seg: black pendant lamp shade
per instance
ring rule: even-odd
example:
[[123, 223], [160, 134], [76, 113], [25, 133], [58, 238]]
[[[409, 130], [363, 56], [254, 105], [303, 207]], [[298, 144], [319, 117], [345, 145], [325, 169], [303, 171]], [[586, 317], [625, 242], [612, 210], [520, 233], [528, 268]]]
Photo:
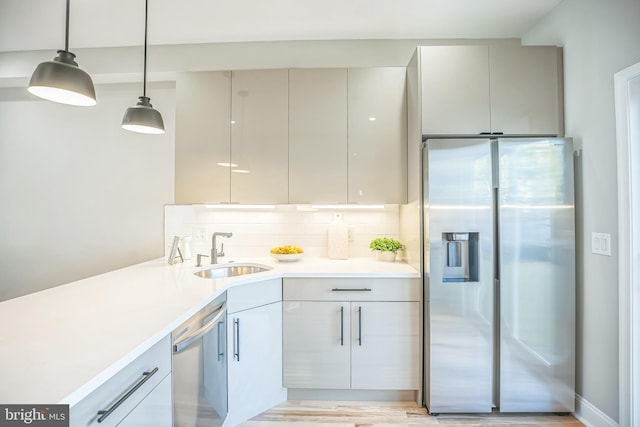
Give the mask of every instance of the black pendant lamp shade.
[[165, 132], [163, 120], [160, 112], [153, 108], [150, 102], [150, 98], [146, 96], [146, 73], [147, 51], [147, 32], [148, 0], [145, 0], [145, 28], [144, 51], [143, 91], [143, 96], [140, 96], [136, 105], [128, 108], [126, 111], [122, 121], [122, 128], [135, 132], [151, 134], [161, 134]]
[[70, 0], [66, 2], [66, 22], [65, 49], [57, 51], [58, 55], [54, 60], [44, 62], [38, 65], [31, 78], [28, 91], [41, 98], [59, 103], [78, 106], [92, 106], [96, 104], [95, 89], [91, 78], [88, 73], [81, 69], [75, 61], [75, 54], [69, 51], [69, 18]]

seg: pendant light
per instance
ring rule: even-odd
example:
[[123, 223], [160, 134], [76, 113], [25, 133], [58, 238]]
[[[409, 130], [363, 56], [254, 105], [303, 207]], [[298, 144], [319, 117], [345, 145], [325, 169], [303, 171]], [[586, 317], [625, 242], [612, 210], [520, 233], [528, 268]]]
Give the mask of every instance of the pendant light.
[[28, 88], [29, 92], [41, 98], [59, 103], [77, 106], [91, 106], [96, 105], [95, 89], [91, 78], [88, 73], [81, 69], [75, 61], [75, 54], [69, 51], [69, 22], [70, 0], [66, 1], [66, 23], [65, 50], [57, 50], [58, 56], [52, 61], [47, 61], [39, 64], [33, 74]]
[[139, 97], [136, 105], [128, 108], [126, 111], [122, 121], [122, 128], [135, 132], [151, 134], [161, 134], [165, 132], [163, 120], [161, 114], [154, 108], [150, 102], [150, 98], [146, 96], [146, 80], [147, 58], [147, 32], [148, 10], [148, 0], [145, 0], [145, 25], [144, 48], [143, 94], [143, 96]]

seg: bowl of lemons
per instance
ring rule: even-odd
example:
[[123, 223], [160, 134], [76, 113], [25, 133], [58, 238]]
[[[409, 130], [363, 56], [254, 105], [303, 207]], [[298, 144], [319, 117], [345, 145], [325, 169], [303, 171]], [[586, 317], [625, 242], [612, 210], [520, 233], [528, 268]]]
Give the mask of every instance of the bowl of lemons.
[[298, 261], [301, 259], [304, 252], [301, 248], [295, 245], [288, 245], [284, 246], [280, 246], [271, 248], [270, 252], [272, 256], [280, 262], [293, 262]]

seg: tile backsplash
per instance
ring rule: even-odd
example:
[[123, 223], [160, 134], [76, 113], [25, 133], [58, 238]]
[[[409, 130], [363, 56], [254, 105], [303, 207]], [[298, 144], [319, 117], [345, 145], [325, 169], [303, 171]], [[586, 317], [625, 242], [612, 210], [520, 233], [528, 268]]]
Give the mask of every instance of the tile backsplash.
[[209, 254], [211, 249], [211, 237], [213, 232], [233, 232], [233, 238], [219, 238], [217, 242], [224, 243], [225, 257], [253, 257], [268, 256], [271, 247], [286, 245], [299, 245], [308, 256], [327, 257], [328, 228], [335, 212], [340, 212], [349, 229], [349, 257], [366, 257], [373, 256], [368, 244], [373, 238], [382, 236], [399, 239], [399, 205], [387, 205], [378, 209], [313, 209], [308, 205], [277, 205], [272, 209], [262, 208], [248, 210], [240, 207], [216, 207], [210, 208], [203, 205], [167, 205], [165, 209], [165, 257], [174, 236], [191, 236], [191, 254]]

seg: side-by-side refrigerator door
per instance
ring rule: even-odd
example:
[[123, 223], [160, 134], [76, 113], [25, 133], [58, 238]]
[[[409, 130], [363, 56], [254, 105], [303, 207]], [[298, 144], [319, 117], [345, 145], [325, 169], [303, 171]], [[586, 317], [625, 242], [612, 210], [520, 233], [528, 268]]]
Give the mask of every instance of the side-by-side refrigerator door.
[[500, 318], [500, 412], [573, 412], [575, 399], [574, 388], [575, 324], [575, 260], [573, 147], [570, 139], [501, 139], [499, 143], [499, 231]]
[[425, 221], [425, 303], [426, 333], [425, 400], [430, 413], [473, 412], [491, 412], [493, 404], [492, 394], [494, 331], [494, 234], [492, 156], [490, 139], [428, 139], [423, 150]]

